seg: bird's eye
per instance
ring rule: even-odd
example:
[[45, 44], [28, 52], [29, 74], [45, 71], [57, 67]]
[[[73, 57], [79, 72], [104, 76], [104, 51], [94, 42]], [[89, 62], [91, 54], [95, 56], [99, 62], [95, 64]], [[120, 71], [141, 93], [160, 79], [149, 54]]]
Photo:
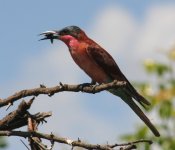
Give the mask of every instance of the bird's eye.
[[67, 30], [63, 30], [62, 33], [64, 35], [69, 33], [69, 31]]

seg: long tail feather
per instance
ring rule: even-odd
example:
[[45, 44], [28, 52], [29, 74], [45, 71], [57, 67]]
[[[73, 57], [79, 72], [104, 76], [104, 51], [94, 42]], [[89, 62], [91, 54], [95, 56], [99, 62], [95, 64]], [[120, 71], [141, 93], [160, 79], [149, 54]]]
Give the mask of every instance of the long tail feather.
[[154, 134], [154, 135], [158, 137], [159, 135], [160, 137], [160, 133], [158, 131], [148, 118], [143, 112], [137, 105], [133, 100], [132, 97], [125, 92], [121, 91], [117, 91], [114, 89], [108, 91], [117, 96], [120, 96], [124, 102], [128, 104], [130, 107], [138, 116], [150, 129]]
[[132, 85], [127, 79], [124, 75], [126, 82], [127, 80], [127, 87], [130, 92], [130, 95], [136, 100], [144, 107], [144, 105], [142, 104], [151, 105], [151, 103], [147, 100], [141, 95], [140, 95]]
[[145, 123], [151, 130], [154, 134], [154, 135], [158, 137], [159, 135], [160, 137], [160, 134], [153, 124], [151, 122], [143, 112], [132, 99], [133, 98], [130, 98], [126, 100], [125, 98], [125, 100], [123, 99], [130, 107], [140, 118], [140, 119], [144, 121]]

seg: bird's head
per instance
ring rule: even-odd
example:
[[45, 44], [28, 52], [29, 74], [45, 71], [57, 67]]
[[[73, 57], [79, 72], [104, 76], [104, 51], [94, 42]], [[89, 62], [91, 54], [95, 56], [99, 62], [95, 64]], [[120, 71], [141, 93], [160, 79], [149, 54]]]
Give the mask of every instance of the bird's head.
[[45, 37], [40, 40], [47, 40], [47, 39], [51, 40], [51, 42], [52, 44], [54, 39], [60, 40], [66, 43], [67, 44], [72, 40], [78, 40], [78, 41], [86, 37], [86, 36], [83, 30], [82, 31], [79, 27], [75, 26], [70, 26], [66, 27], [60, 30], [47, 31], [40, 34], [40, 35], [44, 35]]

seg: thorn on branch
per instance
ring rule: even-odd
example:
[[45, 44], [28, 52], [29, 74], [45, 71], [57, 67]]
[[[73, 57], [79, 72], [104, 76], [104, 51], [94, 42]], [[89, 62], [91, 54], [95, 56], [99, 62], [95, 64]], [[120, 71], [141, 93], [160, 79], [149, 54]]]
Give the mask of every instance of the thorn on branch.
[[60, 88], [60, 90], [65, 90], [65, 87], [62, 82], [59, 82]]
[[54, 136], [55, 135], [51, 132], [50, 136], [53, 141]]
[[78, 136], [78, 142], [81, 142], [80, 138]]
[[40, 88], [45, 88], [47, 87], [43, 84], [40, 84]]
[[53, 93], [49, 93], [48, 96], [51, 97], [55, 94], [52, 92]]
[[32, 97], [29, 101], [28, 103], [27, 101], [27, 105], [30, 106], [31, 106], [33, 102], [35, 99], [35, 97]]
[[8, 104], [6, 110], [6, 111], [14, 104], [11, 102], [9, 103]]

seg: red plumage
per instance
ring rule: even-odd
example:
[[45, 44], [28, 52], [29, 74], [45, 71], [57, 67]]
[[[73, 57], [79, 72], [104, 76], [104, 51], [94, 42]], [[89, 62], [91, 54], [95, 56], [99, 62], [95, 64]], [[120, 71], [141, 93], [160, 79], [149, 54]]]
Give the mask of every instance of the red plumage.
[[114, 80], [123, 81], [125, 81], [127, 84], [125, 88], [110, 89], [109, 92], [110, 92], [115, 95], [120, 97], [124, 102], [128, 104], [131, 108], [145, 123], [151, 130], [154, 134], [156, 136], [160, 136], [159, 132], [157, 130], [143, 112], [134, 101], [133, 99], [134, 99], [143, 106], [146, 105], [150, 105], [150, 102], [145, 99], [142, 95], [140, 95], [127, 79], [121, 71], [116, 63], [110, 54], [99, 45], [88, 37], [87, 36], [84, 31], [82, 31], [79, 27], [75, 26], [70, 26], [58, 31], [54, 31], [42, 33], [46, 36], [44, 39], [49, 39], [53, 41], [53, 39], [57, 39], [63, 41], [68, 47], [71, 55], [76, 64], [87, 74], [88, 74], [93, 81], [100, 83], [105, 83], [110, 82]]

